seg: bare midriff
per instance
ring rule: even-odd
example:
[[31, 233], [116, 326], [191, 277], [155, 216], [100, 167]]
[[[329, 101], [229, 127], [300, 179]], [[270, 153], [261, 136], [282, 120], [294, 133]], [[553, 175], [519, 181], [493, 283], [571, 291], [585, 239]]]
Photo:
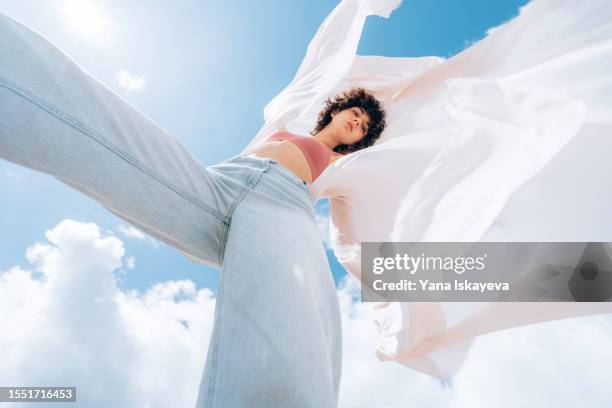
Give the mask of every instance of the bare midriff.
[[292, 172], [301, 180], [312, 183], [312, 178], [310, 168], [305, 156], [297, 146], [289, 141], [285, 140], [279, 141], [269, 141], [261, 144], [249, 150], [241, 153], [245, 155], [253, 155], [264, 158], [271, 158], [275, 160], [281, 165]]

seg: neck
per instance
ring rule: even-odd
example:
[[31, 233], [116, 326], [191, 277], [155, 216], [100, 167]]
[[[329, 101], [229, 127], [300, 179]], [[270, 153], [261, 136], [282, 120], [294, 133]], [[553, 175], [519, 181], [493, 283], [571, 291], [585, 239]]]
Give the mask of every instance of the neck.
[[314, 138], [318, 140], [320, 142], [326, 145], [329, 149], [333, 150], [339, 143], [336, 140], [334, 135], [329, 131], [327, 127], [326, 127], [315, 135]]

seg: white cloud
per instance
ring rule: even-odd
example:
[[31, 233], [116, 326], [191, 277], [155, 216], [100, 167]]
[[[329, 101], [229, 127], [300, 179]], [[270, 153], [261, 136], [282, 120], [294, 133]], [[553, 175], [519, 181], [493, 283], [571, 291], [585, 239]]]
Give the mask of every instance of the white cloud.
[[12, 172], [8, 171], [4, 173], [7, 177], [12, 178], [15, 182], [19, 182], [21, 179], [18, 175]]
[[0, 349], [11, 353], [0, 353], [0, 384], [76, 384], [79, 406], [96, 407], [118, 406], [127, 407], [143, 407], [148, 402], [158, 407], [194, 406], [212, 323], [215, 302], [209, 289], [196, 290], [192, 281], [166, 282], [152, 287], [145, 293], [123, 292], [117, 288], [112, 272], [120, 267], [124, 252], [123, 243], [115, 236], [102, 237], [96, 225], [65, 220], [45, 234], [49, 242], [37, 243], [27, 250], [26, 257], [38, 274], [16, 267], [0, 273], [0, 321], [11, 330], [3, 330], [0, 336]]
[[[527, 9], [531, 7], [531, 2], [518, 8], [518, 13], [505, 21], [495, 26], [488, 28], [485, 32], [485, 38], [489, 36], [501, 28], [507, 26], [511, 22], [524, 13]], [[481, 41], [484, 38], [480, 38], [476, 39], [471, 39], [473, 40], [464, 39], [463, 50], [468, 48]]]
[[135, 267], [135, 259], [132, 255], [125, 260], [125, 264], [126, 268], [130, 269], [134, 269]]
[[520, 406], [543, 407], [553, 406], [558, 407], [607, 407], [612, 396], [609, 387], [609, 368], [612, 364], [612, 320], [610, 315], [595, 315], [556, 321], [492, 333], [476, 340], [475, 347], [468, 356], [465, 366], [454, 381], [455, 397], [452, 407], [515, 407]]
[[382, 407], [386, 408], [423, 407], [446, 407], [451, 398], [450, 391], [440, 386], [439, 381], [428, 376], [413, 371], [396, 363], [379, 361], [375, 354], [377, 335], [371, 304], [365, 303], [356, 303], [352, 300], [359, 297], [359, 288], [353, 278], [346, 278], [337, 291], [342, 313], [343, 343], [343, 356], [342, 379], [339, 403], [339, 408], [357, 408]]
[[513, 16], [507, 20], [496, 26], [493, 26], [486, 30], [486, 36], [488, 36], [492, 34], [519, 16], [523, 14], [529, 9], [532, 7], [532, 2], [530, 2], [520, 7], [519, 6], [517, 15]]
[[326, 249], [331, 249], [329, 230], [330, 215], [329, 214], [329, 199], [325, 199], [318, 202], [316, 207], [315, 214], [317, 225], [319, 229], [321, 238], [324, 244]]
[[473, 40], [464, 39], [463, 50], [464, 50], [468, 48], [477, 43], [481, 39], [471, 39]]
[[126, 238], [141, 240], [147, 240], [155, 247], [160, 247], [160, 242], [153, 238], [147, 235], [138, 229], [130, 225], [120, 224], [116, 226], [116, 231]]
[[[197, 289], [193, 282], [186, 280], [157, 283], [143, 293], [119, 290], [112, 272], [121, 266], [126, 253], [122, 241], [114, 236], [103, 236], [95, 224], [65, 220], [45, 234], [47, 241], [33, 244], [25, 253], [33, 271], [15, 267], [0, 273], [0, 322], [12, 329], [0, 332], [0, 350], [10, 350], [0, 354], [0, 384], [76, 384], [80, 406], [169, 407], [194, 405], [213, 322], [215, 299], [209, 289]], [[339, 408], [377, 407], [394, 408], [414, 406], [465, 408], [469, 407], [568, 406], [605, 407], [609, 400], [609, 368], [612, 364], [612, 319], [605, 315], [574, 318], [490, 334], [477, 340], [463, 368], [450, 387], [443, 387], [437, 380], [392, 362], [381, 362], [375, 357], [376, 333], [370, 304], [353, 302], [359, 295], [358, 285], [350, 277], [338, 288], [343, 330], [343, 364]]]
[[146, 81], [143, 76], [134, 75], [125, 70], [119, 70], [115, 76], [115, 80], [118, 86], [125, 90], [130, 91], [137, 91], [141, 90], [144, 86]]
[[376, 329], [372, 320], [370, 305], [351, 302], [351, 294], [358, 297], [358, 287], [352, 280], [338, 291], [341, 305], [344, 343], [343, 374], [340, 403], [340, 408], [383, 407], [387, 408], [420, 407], [483, 408], [492, 406], [504, 408], [521, 406], [538, 407], [570, 407], [583, 406], [603, 408], [608, 406], [612, 395], [609, 389], [609, 368], [612, 364], [612, 315], [597, 315], [566, 319], [493, 333], [477, 338], [465, 364], [450, 386], [443, 386], [441, 382], [429, 376], [415, 372], [395, 362], [380, 362], [374, 355], [376, 344]]
[[147, 236], [142, 232], [136, 228], [130, 225], [125, 225], [121, 224], [116, 227], [118, 232], [120, 233], [127, 238], [131, 238], [135, 239], [144, 240]]
[[326, 248], [331, 249], [330, 241], [329, 236], [329, 216], [324, 215], [318, 212], [315, 213], [318, 228], [319, 228], [321, 238]]

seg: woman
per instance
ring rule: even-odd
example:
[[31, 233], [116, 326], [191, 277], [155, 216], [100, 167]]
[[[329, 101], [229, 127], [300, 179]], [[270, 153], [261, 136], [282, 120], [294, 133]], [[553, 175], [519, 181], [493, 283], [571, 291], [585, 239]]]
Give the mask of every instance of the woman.
[[26, 27], [4, 16], [0, 16], [1, 61], [0, 68], [0, 157], [52, 175], [101, 203], [116, 215], [201, 263], [222, 268], [216, 302], [215, 321], [198, 398], [198, 406], [214, 407], [255, 406], [336, 407], [341, 373], [341, 324], [336, 291], [318, 229], [309, 185], [335, 159], [372, 145], [385, 127], [385, 115], [378, 101], [363, 89], [355, 88], [327, 101], [311, 136], [298, 136], [283, 131], [272, 134], [267, 142], [216, 165], [203, 168], [180, 143], [80, 69], [58, 49]]
[[272, 134], [268, 141], [212, 168], [222, 172], [225, 166], [269, 166], [243, 199], [236, 200], [231, 222], [231, 230], [225, 244], [222, 275], [218, 293], [214, 327], [197, 406], [293, 406], [316, 407], [336, 406], [341, 370], [341, 322], [334, 284], [317, 228], [309, 185], [333, 162], [342, 156], [372, 145], [385, 127], [385, 114], [377, 100], [363, 89], [355, 88], [327, 101], [313, 132], [314, 137], [293, 135], [285, 130]]
[[[201, 263], [223, 267], [214, 332], [198, 402], [206, 406], [233, 406], [238, 399], [253, 397], [249, 405], [270, 404], [267, 393], [254, 395], [256, 390], [272, 390], [288, 406], [331, 406], [336, 397], [340, 371], [340, 331], [335, 294], [308, 197], [331, 196], [331, 243], [338, 260], [353, 276], [360, 277], [360, 241], [479, 241], [488, 231], [501, 232], [492, 241], [506, 240], [510, 234], [490, 228], [512, 195], [522, 197], [525, 204], [549, 197], [538, 186], [566, 185], [572, 174], [604, 174], [587, 170], [594, 160], [576, 160], [591, 153], [609, 151], [609, 141], [599, 136], [609, 134], [610, 62], [612, 58], [609, 1], [594, 0], [576, 7], [573, 3], [544, 0], [528, 3], [517, 18], [489, 32], [486, 38], [451, 58], [428, 57], [402, 58], [355, 55], [366, 16], [389, 17], [399, 0], [342, 0], [320, 26], [292, 83], [264, 108], [265, 125], [243, 154], [205, 170], [176, 140], [80, 70], [68, 58], [30, 30], [4, 17], [0, 25], [0, 157], [49, 173], [102, 203], [117, 215]], [[580, 303], [564, 308], [555, 303], [529, 305], [528, 313], [518, 305], [490, 304], [464, 308], [462, 303], [390, 303], [378, 307], [376, 321], [379, 330], [377, 356], [443, 379], [459, 370], [474, 337], [497, 329], [603, 311]], [[264, 150], [251, 150], [286, 125], [300, 135], [315, 121], [319, 100], [361, 85], [383, 102], [390, 118], [385, 141], [330, 166], [315, 179], [295, 145], [271, 140]], [[556, 214], [553, 210], [529, 214], [519, 210], [507, 225], [523, 228], [521, 241], [558, 241], [556, 219], [544, 226], [541, 220]], [[570, 239], [594, 224], [564, 217], [564, 229]], [[337, 135], [315, 140], [335, 149], [349, 141]], [[515, 192], [537, 174], [531, 196]], [[271, 276], [239, 271], [280, 271], [290, 264], [290, 273]], [[580, 200], [596, 202], [594, 188], [588, 197], [580, 183]], [[570, 201], [565, 195], [548, 207], [557, 208]], [[247, 379], [241, 360], [254, 370]], [[260, 362], [278, 358], [275, 369]], [[282, 239], [290, 229], [298, 232], [293, 239]], [[540, 170], [556, 162], [557, 168], [547, 173]], [[271, 328], [288, 336], [269, 336]], [[310, 303], [318, 309], [296, 308]], [[241, 387], [233, 388], [233, 375]]]
[[314, 130], [314, 137], [293, 135], [285, 131], [273, 134], [268, 141], [213, 168], [221, 172], [227, 166], [268, 167], [245, 197], [235, 201], [230, 232], [225, 244], [222, 274], [218, 293], [214, 327], [197, 406], [289, 406], [319, 407], [336, 406], [341, 370], [341, 322], [334, 284], [319, 234], [308, 184], [315, 180], [328, 165], [340, 157], [373, 144], [385, 127], [384, 112], [375, 98], [362, 89], [354, 89], [328, 101]]
[[[259, 157], [267, 157], [273, 159], [292, 172], [306, 184], [311, 184], [327, 166], [344, 155], [371, 146], [380, 135], [385, 125], [384, 112], [381, 108], [378, 100], [362, 88], [354, 88], [333, 99], [327, 99], [325, 109], [320, 112], [316, 127], [311, 133], [315, 137], [295, 137], [282, 128], [280, 132], [271, 136], [268, 142], [259, 145], [251, 149], [247, 149], [242, 153], [247, 155], [252, 154]], [[322, 157], [331, 156], [319, 164], [317, 154], [319, 150], [323, 151]]]

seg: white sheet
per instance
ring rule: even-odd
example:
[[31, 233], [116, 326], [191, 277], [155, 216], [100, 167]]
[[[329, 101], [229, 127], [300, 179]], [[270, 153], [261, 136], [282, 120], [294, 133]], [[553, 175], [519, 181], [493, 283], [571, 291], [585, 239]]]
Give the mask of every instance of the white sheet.
[[[612, 241], [611, 192], [603, 190], [604, 174], [612, 174], [610, 159], [612, 119], [612, 5], [606, 0], [573, 1], [545, 0], [532, 2], [521, 9], [519, 17], [489, 31], [489, 36], [447, 60], [435, 56], [408, 58], [355, 55], [366, 16], [373, 15], [388, 17], [401, 1], [393, 0], [344, 0], [336, 7], [319, 28], [293, 81], [264, 108], [265, 125], [244, 150], [259, 144], [271, 133], [283, 125], [293, 133], [308, 135], [326, 98], [353, 86], [368, 87], [388, 111], [388, 127], [375, 145], [332, 163], [312, 185], [315, 198], [331, 197], [330, 238], [336, 257], [353, 277], [360, 279], [360, 241]], [[460, 368], [474, 337], [488, 332], [538, 322], [593, 313], [612, 312], [611, 303], [374, 303], [380, 340], [376, 353], [381, 360], [394, 361], [442, 379], [453, 376]]]

